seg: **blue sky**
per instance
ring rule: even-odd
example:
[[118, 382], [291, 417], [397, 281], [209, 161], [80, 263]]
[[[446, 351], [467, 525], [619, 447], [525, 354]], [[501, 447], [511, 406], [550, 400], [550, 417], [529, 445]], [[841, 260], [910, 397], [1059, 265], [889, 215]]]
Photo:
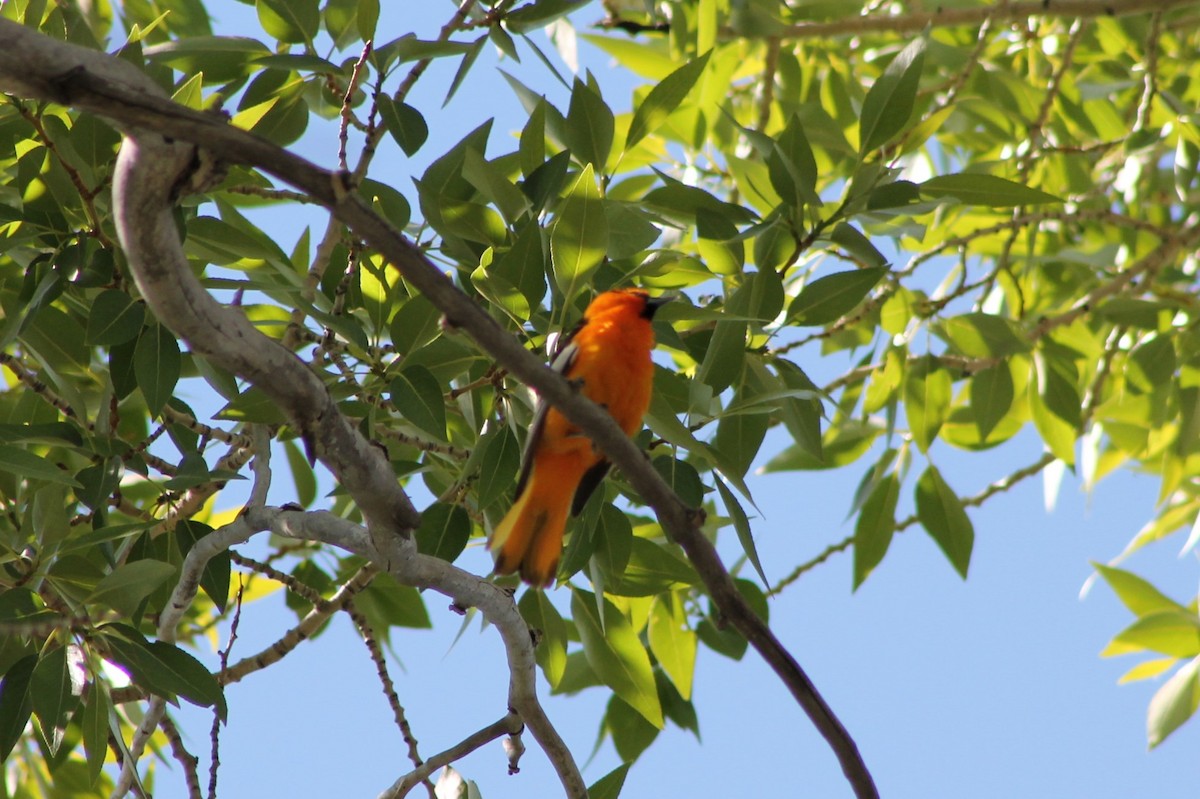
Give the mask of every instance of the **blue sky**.
[[[855, 594], [851, 592], [851, 555], [838, 554], [771, 601], [771, 626], [802, 663], [856, 740], [884, 797], [1193, 797], [1200, 779], [1195, 722], [1153, 752], [1145, 751], [1145, 712], [1156, 681], [1117, 687], [1116, 680], [1135, 661], [1097, 657], [1106, 642], [1129, 621], [1129, 615], [1102, 584], [1080, 599], [1091, 561], [1111, 559], [1152, 514], [1158, 485], [1154, 479], [1119, 473], [1086, 497], [1068, 474], [1052, 514], [1044, 510], [1042, 479], [1034, 478], [970, 511], [977, 537], [968, 581], [960, 580], [931, 539], [915, 526], [897, 537], [884, 562]], [[365, 649], [344, 616], [279, 664], [227, 689], [230, 721], [222, 734], [221, 795], [375, 796], [406, 770], [404, 748]], [[766, 795], [836, 797], [851, 795], [832, 754], [777, 679], [752, 652], [736, 663], [701, 647], [694, 692], [703, 741], [670, 726], [632, 768], [624, 797]], [[427, 596], [434, 631], [394, 630], [392, 676], [424, 755], [434, 754], [503, 714], [506, 688], [503, 654], [495, 633], [473, 626], [452, 646], [461, 622], [438, 596]], [[854, 529], [845, 515], [863, 465], [831, 473], [798, 472], [755, 476], [750, 484], [764, 516], [753, 524], [761, 557], [772, 581]], [[410, 101], [427, 115], [432, 137], [414, 161], [387, 142], [373, 173], [417, 202], [410, 178], [489, 115], [497, 115], [491, 153], [504, 152], [524, 121], [516, 98], [495, 69], [496, 53], [488, 47], [457, 97], [440, 108], [456, 64], [438, 64], [421, 79]], [[458, 765], [488, 798], [562, 795], [557, 780], [537, 744], [528, 738], [520, 775], [509, 777], [498, 742]], [[989, 453], [966, 455], [938, 443], [930, 453], [955, 490], [969, 494], [1041, 454], [1041, 444], [1028, 432]], [[574, 698], [548, 697], [547, 710], [582, 763], [590, 758], [608, 692], [594, 688]], [[1194, 564], [1177, 562], [1178, 540], [1148, 548], [1128, 565], [1184, 601], [1196, 592]], [[245, 607], [234, 657], [244, 656], [272, 642], [294, 619], [279, 594]], [[453, 9], [449, 3], [386, 4], [381, 30], [432, 38]], [[608, 102], [620, 111], [630, 108], [631, 77], [581, 41], [581, 60], [595, 72]], [[291, 208], [260, 217], [287, 251], [306, 223], [323, 230], [321, 214]], [[565, 110], [566, 90], [530, 55], [521, 65], [504, 64]], [[315, 125], [297, 149], [320, 164], [334, 166], [336, 130]], [[191, 751], [206, 754], [209, 715], [189, 706], [182, 713]], [[590, 783], [620, 762], [606, 742], [584, 770]], [[491, 569], [487, 555], [476, 546], [459, 563], [482, 574]], [[178, 772], [160, 774], [158, 796], [182, 795]], [[819, 383], [837, 374], [812, 352], [806, 365]], [[249, 7], [219, 3], [230, 31]], [[581, 30], [603, 15], [596, 5], [571, 17]], [[730, 534], [721, 543], [727, 563], [741, 554]], [[768, 438], [762, 461], [782, 448], [781, 439]], [[278, 479], [273, 501], [286, 502], [286, 479]]]

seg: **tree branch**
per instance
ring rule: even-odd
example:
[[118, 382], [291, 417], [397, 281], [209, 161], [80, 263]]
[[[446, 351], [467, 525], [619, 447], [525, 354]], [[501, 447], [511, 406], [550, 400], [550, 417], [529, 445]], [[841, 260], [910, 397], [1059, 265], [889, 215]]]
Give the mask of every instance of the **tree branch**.
[[416, 515], [382, 455], [365, 441], [340, 413], [320, 380], [289, 352], [258, 333], [242, 315], [218, 305], [191, 275], [169, 211], [175, 194], [198, 154], [179, 142], [194, 142], [222, 161], [257, 167], [313, 196], [393, 264], [416, 287], [508, 371], [535, 389], [589, 436], [651, 506], [667, 534], [685, 550], [721, 612], [771, 666], [830, 745], [859, 798], [879, 795], [856, 745], [797, 662], [740, 595], [713, 546], [699, 529], [700, 514], [684, 505], [608, 413], [581, 394], [526, 349], [424, 257], [421, 251], [372, 211], [367, 201], [349, 189], [345, 179], [209, 115], [189, 110], [161, 96], [161, 90], [135, 68], [103, 54], [48, 39], [15, 23], [0, 19], [0, 88], [73, 106], [109, 118], [126, 134], [114, 182], [118, 229], [142, 291], [158, 317], [171, 325], [194, 349], [263, 388], [314, 440], [318, 454], [362, 509], [376, 553], [404, 583], [441, 591], [463, 606], [478, 606], [502, 633], [512, 673], [510, 702], [555, 764], [570, 796], [584, 796], [586, 789], [571, 756], [532, 693], [534, 658], [526, 627], [510, 598], [501, 607], [494, 586], [438, 560], [421, 557], [394, 533], [415, 527]]
[[779, 35], [782, 39], [806, 39], [855, 35], [867, 33], [912, 34], [921, 32], [927, 27], [943, 27], [981, 24], [990, 17], [996, 25], [1036, 17], [1086, 18], [1123, 16], [1151, 12], [1161, 12], [1200, 4], [1200, 0], [1029, 0], [1025, 2], [988, 4], [964, 8], [939, 8], [930, 12], [917, 12], [893, 16], [879, 14], [822, 22], [800, 23], [784, 29]]
[[394, 784], [380, 795], [378, 799], [402, 799], [415, 786], [428, 778], [433, 772], [462, 758], [485, 745], [505, 735], [512, 735], [520, 732], [522, 725], [520, 717], [510, 713], [492, 724], [472, 734], [454, 746], [433, 756]]

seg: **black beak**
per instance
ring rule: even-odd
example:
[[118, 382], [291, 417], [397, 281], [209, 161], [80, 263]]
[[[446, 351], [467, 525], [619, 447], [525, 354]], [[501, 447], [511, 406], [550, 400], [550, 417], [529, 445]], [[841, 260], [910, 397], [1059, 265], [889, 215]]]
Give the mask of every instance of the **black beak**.
[[675, 299], [677, 295], [673, 294], [668, 294], [655, 298], [647, 298], [645, 302], [645, 307], [641, 315], [648, 320], [652, 319], [659, 308]]

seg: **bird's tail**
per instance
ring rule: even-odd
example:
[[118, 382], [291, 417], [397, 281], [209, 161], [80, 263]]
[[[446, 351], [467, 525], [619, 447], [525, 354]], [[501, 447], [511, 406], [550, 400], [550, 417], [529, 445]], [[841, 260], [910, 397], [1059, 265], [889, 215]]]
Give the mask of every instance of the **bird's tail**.
[[540, 485], [535, 473], [528, 485], [500, 523], [495, 528], [490, 545], [496, 556], [496, 574], [507, 574], [519, 571], [524, 580], [533, 585], [544, 586], [551, 583], [557, 572], [571, 496], [570, 491], [550, 490]]

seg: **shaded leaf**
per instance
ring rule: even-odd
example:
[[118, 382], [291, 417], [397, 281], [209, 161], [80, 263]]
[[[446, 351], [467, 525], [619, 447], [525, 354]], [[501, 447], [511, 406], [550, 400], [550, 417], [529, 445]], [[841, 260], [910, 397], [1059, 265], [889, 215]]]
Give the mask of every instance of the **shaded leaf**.
[[900, 492], [900, 482], [895, 474], [888, 474], [882, 478], [868, 496], [859, 514], [855, 529], [854, 538], [853, 588], [857, 589], [886, 555], [895, 530], [895, 514]]
[[88, 344], [107, 346], [124, 343], [135, 338], [141, 330], [145, 316], [145, 307], [141, 303], [133, 301], [126, 292], [110, 288], [98, 295], [93, 302], [89, 313], [86, 340]]
[[926, 452], [936, 438], [949, 412], [952, 390], [952, 381], [949, 373], [935, 362], [932, 356], [922, 356], [913, 363], [907, 371], [904, 382], [904, 395], [905, 411], [913, 438], [922, 452]]
[[945, 482], [936, 467], [930, 465], [919, 479], [916, 488], [916, 502], [918, 518], [962, 577], [966, 578], [974, 541], [973, 526], [959, 498]]
[[415, 535], [419, 551], [423, 553], [452, 563], [465, 548], [471, 532], [471, 522], [464, 507], [440, 502], [436, 502], [422, 512], [420, 524], [416, 531]]
[[400, 413], [404, 420], [441, 441], [446, 441], [446, 410], [441, 384], [429, 369], [420, 365], [414, 364], [403, 368], [396, 378], [392, 381], [390, 399]]
[[100, 580], [86, 601], [91, 604], [114, 609], [123, 616], [133, 616], [141, 602], [176, 574], [176, 568], [172, 564], [150, 559], [143, 559], [123, 564], [119, 566]]
[[1061, 198], [1006, 179], [986, 174], [962, 173], [934, 177], [919, 185], [921, 195], [930, 199], [939, 199], [948, 195], [967, 204], [1003, 208], [1018, 206], [1062, 202]]
[[687, 96], [707, 65], [711, 52], [707, 52], [680, 67], [657, 83], [638, 106], [634, 113], [626, 139], [626, 150], [632, 149], [647, 135], [654, 132], [671, 114]]
[[864, 100], [860, 122], [860, 153], [867, 153], [883, 145], [903, 129], [912, 113], [924, 63], [925, 37], [914, 40], [897, 55], [871, 87]]
[[9, 754], [24, 732], [33, 708], [30, 692], [30, 685], [33, 673], [39, 659], [35, 654], [24, 657], [8, 668], [0, 684], [0, 760], [7, 761]]
[[582, 164], [591, 165], [596, 172], [603, 173], [612, 146], [615, 125], [613, 113], [594, 88], [576, 78], [573, 86], [565, 127], [566, 143], [574, 155]]
[[807, 284], [788, 308], [788, 321], [800, 325], [824, 325], [835, 321], [854, 309], [887, 272], [887, 268], [877, 267], [836, 273], [819, 278]]
[[153, 324], [143, 330], [137, 341], [134, 356], [134, 372], [138, 386], [142, 392], [151, 415], [156, 417], [171, 397], [181, 373], [182, 359], [178, 344], [173, 334], [162, 324]]

